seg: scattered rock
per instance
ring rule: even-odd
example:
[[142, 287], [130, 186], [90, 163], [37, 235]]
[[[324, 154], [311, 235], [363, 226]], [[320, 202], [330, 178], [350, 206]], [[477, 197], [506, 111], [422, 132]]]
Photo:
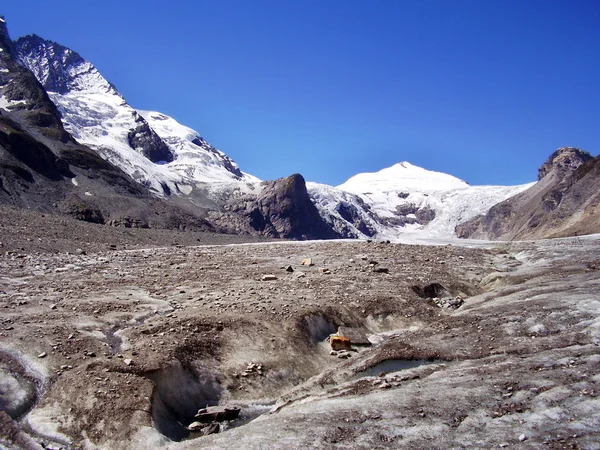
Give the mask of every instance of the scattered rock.
[[262, 365], [251, 362], [247, 365], [247, 367], [240, 375], [243, 377], [247, 377], [250, 375], [256, 374], [259, 375], [263, 375], [263, 367]]
[[38, 358], [44, 358], [48, 355], [47, 354], [46, 352], [41, 352], [43, 353], [38, 354]]
[[124, 359], [124, 363], [128, 366], [134, 365], [133, 364], [133, 360], [128, 358], [126, 359]]
[[294, 270], [292, 266], [290, 265], [289, 265], [285, 268], [286, 272], [290, 273], [294, 272]]
[[319, 271], [323, 274], [331, 274], [331, 273], [330, 269], [326, 268], [320, 268]]
[[199, 431], [206, 427], [206, 424], [198, 421], [196, 421], [188, 425], [187, 429], [190, 431]]
[[312, 259], [313, 258], [306, 258], [302, 260], [301, 265], [306, 266], [312, 266], [314, 265]]
[[347, 359], [351, 357], [352, 356], [351, 353], [345, 350], [343, 350], [341, 351], [336, 353], [337, 358], [342, 359]]
[[267, 275], [263, 275], [261, 279], [263, 281], [272, 281], [277, 280], [277, 277], [275, 275], [269, 274], [265, 274]]
[[519, 441], [523, 442], [527, 440], [528, 438], [525, 434], [521, 434], [519, 437]]
[[220, 427], [218, 423], [217, 422], [213, 422], [204, 428], [201, 432], [203, 436], [211, 435], [212, 434], [216, 434], [220, 432]]
[[437, 297], [432, 299], [435, 304], [440, 308], [457, 309], [464, 304], [464, 300], [459, 296], [452, 298], [453, 297], [437, 298]]
[[371, 343], [367, 337], [367, 332], [364, 328], [360, 328], [340, 326], [338, 329], [338, 335], [348, 338], [353, 345], [371, 345]]
[[372, 270], [373, 273], [383, 273], [387, 274], [389, 273], [389, 269], [384, 267], [374, 267]]

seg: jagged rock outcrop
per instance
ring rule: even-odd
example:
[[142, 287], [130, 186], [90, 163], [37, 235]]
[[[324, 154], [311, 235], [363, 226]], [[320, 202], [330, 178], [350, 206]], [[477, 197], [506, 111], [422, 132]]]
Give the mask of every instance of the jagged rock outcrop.
[[477, 217], [456, 227], [456, 234], [462, 238], [500, 239], [505, 240], [555, 237], [596, 233], [600, 232], [600, 157], [594, 158], [588, 153], [574, 147], [563, 147], [554, 152], [538, 171], [538, 182], [527, 190], [492, 207], [486, 215]]
[[326, 223], [319, 214], [317, 209], [310, 199], [304, 178], [299, 174], [295, 174], [288, 177], [267, 182], [263, 188], [257, 200], [257, 205], [251, 212], [253, 219], [252, 224], [257, 229], [262, 229], [278, 237], [301, 239], [324, 239], [340, 237]]
[[150, 127], [144, 118], [136, 112], [132, 115], [137, 126], [129, 131], [128, 136], [129, 145], [134, 149], [139, 149], [143, 155], [147, 157], [151, 161], [155, 163], [159, 162], [164, 163], [173, 162], [174, 156], [167, 145]]
[[262, 183], [260, 192], [256, 194], [249, 194], [238, 196], [233, 196], [226, 201], [223, 212], [210, 213], [209, 218], [220, 226], [237, 233], [261, 234], [271, 237], [293, 239], [333, 239], [342, 237], [321, 216], [308, 195], [304, 178], [299, 174], [295, 174], [288, 177]]
[[538, 181], [543, 179], [548, 173], [558, 171], [560, 172], [573, 171], [586, 162], [592, 159], [592, 157], [589, 153], [573, 147], [562, 147], [555, 151], [542, 166], [538, 170]]

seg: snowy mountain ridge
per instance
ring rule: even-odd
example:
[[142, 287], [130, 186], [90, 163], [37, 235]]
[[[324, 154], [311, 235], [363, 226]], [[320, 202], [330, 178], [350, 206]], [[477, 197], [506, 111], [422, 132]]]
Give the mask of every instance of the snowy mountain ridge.
[[148, 187], [158, 195], [189, 194], [198, 183], [220, 182], [225, 183], [240, 181], [254, 183], [260, 180], [242, 172], [230, 158], [207, 143], [195, 132], [163, 114], [137, 111], [129, 105], [113, 85], [106, 80], [92, 64], [70, 49], [37, 36], [27, 36], [16, 40], [15, 47], [18, 61], [34, 73], [60, 111], [65, 128], [77, 141], [94, 149], [104, 158], [121, 168], [134, 179]]

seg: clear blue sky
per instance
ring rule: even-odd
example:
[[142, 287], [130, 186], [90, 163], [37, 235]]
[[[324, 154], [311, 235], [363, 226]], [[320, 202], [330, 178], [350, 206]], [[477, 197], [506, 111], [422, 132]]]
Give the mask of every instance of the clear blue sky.
[[597, 156], [600, 146], [600, 2], [596, 0], [440, 1], [364, 0], [279, 0], [141, 1], [22, 0], [1, 2], [0, 14], [5, 14], [12, 38], [34, 33], [72, 48], [96, 65], [106, 78], [113, 82], [133, 107], [164, 112], [200, 132], [202, 136], [236, 160], [243, 170], [266, 180], [298, 172], [310, 180], [336, 185], [358, 172], [375, 171], [404, 160], [426, 168], [450, 173], [474, 184], [516, 184], [535, 180], [539, 165], [559, 146], [577, 146]]

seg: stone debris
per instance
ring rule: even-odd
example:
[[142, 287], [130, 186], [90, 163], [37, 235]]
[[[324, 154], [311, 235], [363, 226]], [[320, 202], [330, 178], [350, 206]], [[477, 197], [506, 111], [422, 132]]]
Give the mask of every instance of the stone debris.
[[272, 281], [277, 280], [277, 277], [275, 275], [269, 274], [265, 274], [267, 275], [263, 275], [261, 279], [263, 281]]
[[464, 303], [464, 300], [459, 296], [453, 298], [449, 297], [442, 298], [434, 297], [432, 300], [439, 308], [456, 309], [460, 308]]
[[254, 374], [262, 376], [263, 374], [263, 367], [262, 365], [251, 362], [247, 365], [247, 367], [240, 375], [243, 377], [247, 377]]
[[304, 258], [301, 263], [301, 265], [306, 266], [313, 266], [314, 264], [312, 260], [312, 258]]
[[367, 336], [367, 331], [363, 328], [351, 327], [339, 326], [337, 335], [343, 336], [349, 339], [352, 345], [372, 345]]
[[207, 436], [211, 434], [215, 434], [220, 432], [220, 428], [219, 424], [215, 422], [210, 424], [202, 430], [202, 434], [203, 436]]
[[206, 427], [206, 424], [201, 422], [196, 421], [194, 422], [193, 422], [186, 428], [190, 431], [199, 431], [205, 427]]
[[294, 272], [294, 270], [292, 266], [290, 265], [289, 265], [285, 268], [286, 272], [290, 273]]
[[323, 274], [331, 274], [331, 272], [329, 268], [319, 268], [319, 271]]
[[389, 273], [389, 269], [384, 267], [374, 267], [372, 270], [373, 273], [383, 273], [387, 274]]
[[47, 354], [46, 352], [41, 352], [43, 353], [38, 354], [38, 358], [44, 358], [48, 355]]
[[206, 436], [211, 434], [215, 434], [220, 432], [220, 426], [218, 422], [204, 423], [197, 421], [195, 421], [188, 426], [187, 429], [192, 432], [198, 435], [202, 436]]
[[129, 366], [133, 365], [133, 360], [128, 358], [129, 359], [125, 359], [122, 361], [126, 364], [125, 365]]

